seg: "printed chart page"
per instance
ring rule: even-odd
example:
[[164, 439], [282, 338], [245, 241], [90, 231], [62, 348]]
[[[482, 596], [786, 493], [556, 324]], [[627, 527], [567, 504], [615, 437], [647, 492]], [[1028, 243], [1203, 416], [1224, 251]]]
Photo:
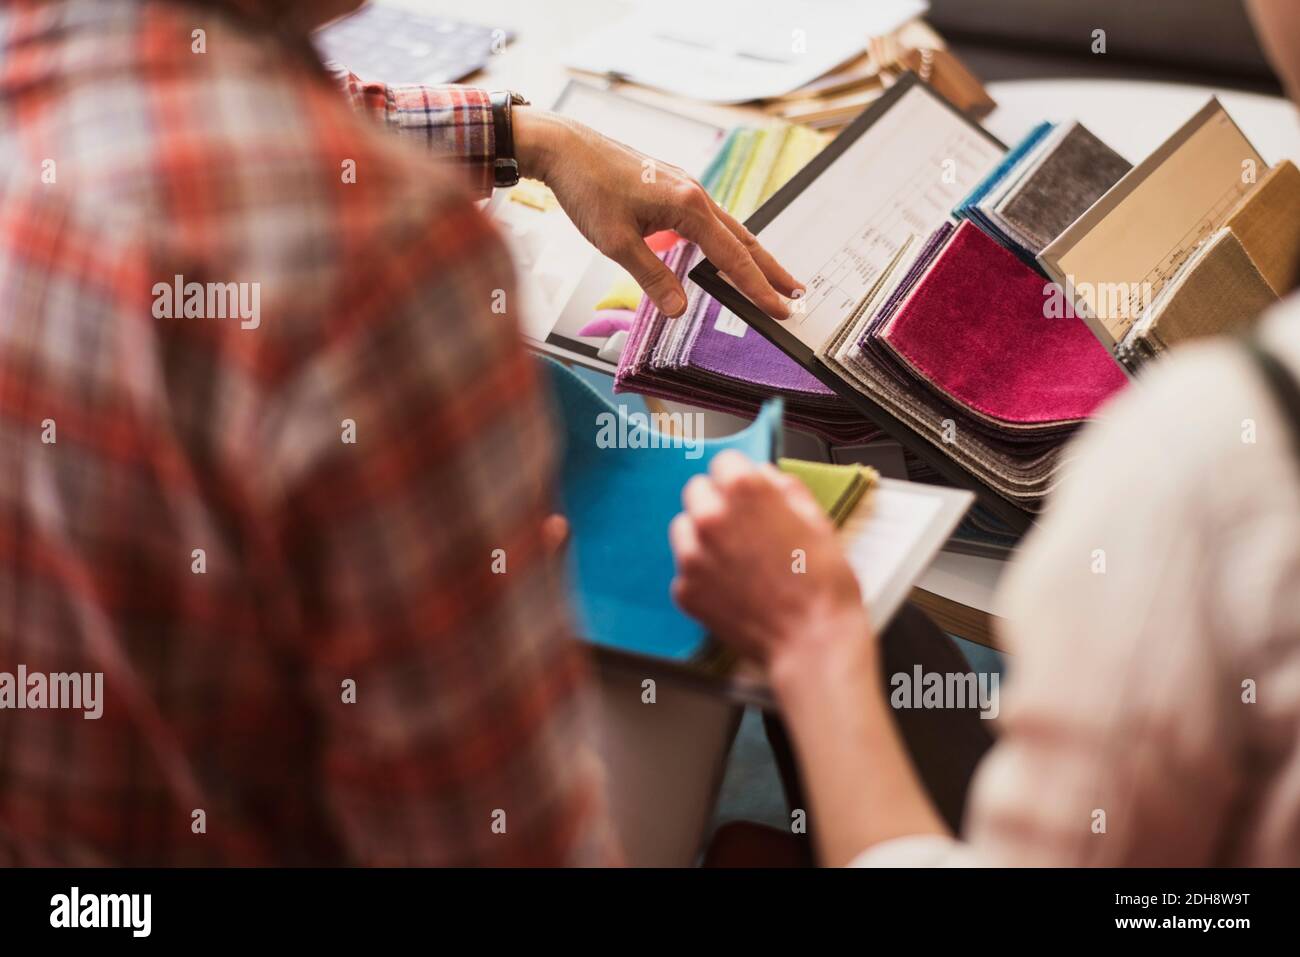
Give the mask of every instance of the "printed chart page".
[[790, 331], [815, 352], [869, 293], [876, 279], [912, 235], [927, 237], [949, 217], [952, 209], [1002, 160], [1001, 148], [920, 86], [912, 88], [862, 134], [760, 232], [761, 242], [807, 287], [807, 295], [789, 322]]

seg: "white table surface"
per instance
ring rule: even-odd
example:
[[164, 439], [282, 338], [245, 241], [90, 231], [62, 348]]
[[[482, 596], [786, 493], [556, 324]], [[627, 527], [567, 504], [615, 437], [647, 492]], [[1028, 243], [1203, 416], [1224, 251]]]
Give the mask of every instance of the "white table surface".
[[1300, 119], [1290, 102], [1277, 97], [1180, 84], [1111, 80], [1032, 80], [992, 83], [988, 88], [999, 107], [983, 123], [988, 129], [1009, 144], [1025, 134], [1037, 121], [1076, 119], [1133, 163], [1146, 157], [1213, 96], [1217, 97], [1268, 162], [1300, 157]]

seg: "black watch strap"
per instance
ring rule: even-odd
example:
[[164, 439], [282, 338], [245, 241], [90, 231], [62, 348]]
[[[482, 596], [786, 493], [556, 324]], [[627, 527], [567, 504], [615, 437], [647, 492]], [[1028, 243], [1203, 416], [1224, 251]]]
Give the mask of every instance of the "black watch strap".
[[527, 105], [528, 101], [519, 94], [509, 91], [489, 93], [492, 114], [495, 144], [494, 167], [494, 187], [507, 187], [516, 185], [520, 178], [513, 133], [512, 107], [516, 105]]

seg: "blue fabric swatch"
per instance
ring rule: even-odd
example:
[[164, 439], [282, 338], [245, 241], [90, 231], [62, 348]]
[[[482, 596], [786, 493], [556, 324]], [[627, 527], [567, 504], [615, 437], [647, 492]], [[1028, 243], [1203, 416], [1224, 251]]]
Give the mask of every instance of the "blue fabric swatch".
[[1044, 121], [1036, 126], [1016, 146], [1009, 150], [1003, 159], [971, 192], [952, 212], [957, 219], [969, 218], [971, 208], [977, 206], [1010, 171], [1054, 129], [1054, 123]]
[[771, 461], [779, 452], [781, 401], [766, 402], [756, 420], [741, 432], [722, 438], [702, 440], [693, 412], [680, 436], [665, 435], [651, 428], [644, 413], [613, 404], [567, 367], [549, 358], [540, 358], [551, 381], [562, 429], [561, 508], [570, 525], [570, 584], [581, 636], [592, 642], [641, 654], [688, 661], [703, 649], [708, 637], [703, 627], [676, 608], [669, 593], [675, 567], [667, 536], [668, 525], [681, 510], [681, 491], [691, 476], [707, 471], [712, 456], [725, 449], [737, 449], [757, 461]]

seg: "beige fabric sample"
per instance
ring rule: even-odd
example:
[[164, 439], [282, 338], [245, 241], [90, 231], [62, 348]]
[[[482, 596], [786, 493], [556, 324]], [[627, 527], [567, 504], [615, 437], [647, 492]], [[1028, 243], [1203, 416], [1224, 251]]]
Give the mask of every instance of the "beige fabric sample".
[[1153, 307], [1154, 311], [1146, 338], [1154, 337], [1163, 348], [1171, 348], [1180, 343], [1207, 336], [1235, 332], [1252, 322], [1278, 298], [1234, 232], [1226, 228], [1217, 232]]
[[1300, 171], [1291, 160], [1280, 163], [1242, 200], [1226, 221], [1278, 297], [1286, 296], [1300, 284]]

